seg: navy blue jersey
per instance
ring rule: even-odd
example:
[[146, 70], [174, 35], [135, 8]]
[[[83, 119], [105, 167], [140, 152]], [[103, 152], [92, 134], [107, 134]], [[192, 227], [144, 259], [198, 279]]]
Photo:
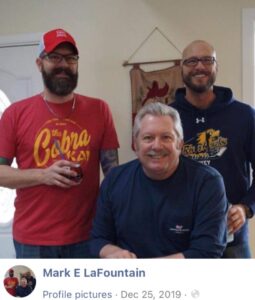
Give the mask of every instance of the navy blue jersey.
[[[206, 109], [198, 109], [187, 101], [185, 97], [185, 88], [178, 89], [176, 93], [176, 101], [171, 106], [177, 109], [180, 114], [184, 131], [184, 140], [183, 155], [197, 161], [215, 168], [220, 172], [224, 180], [228, 201], [233, 204], [237, 204], [241, 203], [249, 206], [255, 212], [255, 182], [251, 183], [251, 165], [253, 171], [255, 168], [255, 110], [248, 105], [240, 102], [233, 98], [232, 92], [229, 88], [214, 86], [213, 91], [216, 97], [211, 106]], [[235, 235], [233, 244], [237, 244], [248, 241], [247, 223]]]

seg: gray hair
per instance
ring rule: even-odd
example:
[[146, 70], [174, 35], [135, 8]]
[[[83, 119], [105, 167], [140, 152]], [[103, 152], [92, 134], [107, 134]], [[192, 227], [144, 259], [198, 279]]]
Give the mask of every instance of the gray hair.
[[168, 116], [172, 118], [174, 125], [174, 129], [178, 137], [182, 140], [183, 140], [183, 130], [180, 117], [178, 111], [175, 109], [169, 106], [159, 102], [153, 102], [151, 103], [146, 105], [141, 108], [136, 116], [134, 121], [133, 132], [133, 137], [137, 137], [139, 133], [142, 119], [147, 115], [158, 116]]

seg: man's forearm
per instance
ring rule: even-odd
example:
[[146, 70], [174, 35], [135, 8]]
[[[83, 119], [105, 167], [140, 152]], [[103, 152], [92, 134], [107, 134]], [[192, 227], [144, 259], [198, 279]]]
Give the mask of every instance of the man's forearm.
[[162, 257], [160, 258], [164, 258], [177, 259], [185, 259], [185, 256], [181, 253], [177, 253], [175, 254], [174, 254]]
[[35, 186], [40, 184], [43, 182], [41, 181], [43, 174], [43, 169], [35, 169], [21, 170], [5, 165], [0, 165], [0, 186], [1, 186], [12, 189], [23, 188]]
[[111, 168], [118, 166], [119, 162], [118, 155], [118, 150], [116, 149], [110, 149], [108, 150], [102, 150], [100, 154], [100, 161], [104, 175], [104, 176], [109, 172]]

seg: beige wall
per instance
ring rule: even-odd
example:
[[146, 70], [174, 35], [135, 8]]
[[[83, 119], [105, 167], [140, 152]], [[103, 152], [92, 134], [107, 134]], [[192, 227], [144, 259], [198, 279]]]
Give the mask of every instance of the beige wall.
[[[43, 32], [56, 27], [63, 27], [74, 35], [79, 46], [81, 59], [80, 64], [80, 75], [78, 92], [93, 96], [104, 98], [109, 104], [113, 113], [121, 145], [120, 152], [120, 162], [126, 162], [135, 156], [130, 148], [131, 136], [131, 102], [129, 72], [129, 67], [122, 67], [123, 61], [129, 58], [141, 43], [157, 25], [181, 51], [187, 43], [195, 39], [206, 39], [214, 45], [217, 51], [219, 64], [219, 72], [217, 84], [231, 87], [237, 97], [241, 99], [242, 91], [241, 81], [242, 73], [242, 56], [241, 24], [242, 8], [255, 7], [254, 0], [124, 0], [7, 0], [0, 0], [0, 36], [34, 32], [32, 33]], [[158, 51], [156, 46], [139, 52], [135, 58], [144, 60], [151, 59], [155, 60], [164, 58], [167, 45], [162, 38], [163, 46], [158, 43]], [[253, 221], [252, 245], [255, 245], [255, 226]]]

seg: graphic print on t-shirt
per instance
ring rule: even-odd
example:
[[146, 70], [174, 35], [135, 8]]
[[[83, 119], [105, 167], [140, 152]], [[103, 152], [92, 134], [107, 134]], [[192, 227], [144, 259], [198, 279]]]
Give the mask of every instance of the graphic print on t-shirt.
[[220, 130], [210, 129], [205, 129], [207, 130], [197, 133], [196, 137], [194, 137], [185, 142], [182, 152], [183, 155], [192, 159], [200, 162], [204, 164], [209, 165], [211, 160], [218, 159], [223, 155], [227, 148], [228, 142], [227, 138], [221, 136]]
[[[51, 165], [54, 161], [64, 158], [73, 162], [77, 162], [81, 164], [88, 161], [90, 156], [90, 151], [89, 147], [91, 139], [91, 135], [89, 133], [86, 128], [81, 128], [77, 123], [72, 120], [68, 119], [61, 120], [57, 119], [52, 119], [48, 121], [41, 127], [36, 135], [34, 146], [34, 159], [37, 167], [43, 167]], [[60, 151], [56, 145], [56, 141], [62, 152], [62, 156]]]

